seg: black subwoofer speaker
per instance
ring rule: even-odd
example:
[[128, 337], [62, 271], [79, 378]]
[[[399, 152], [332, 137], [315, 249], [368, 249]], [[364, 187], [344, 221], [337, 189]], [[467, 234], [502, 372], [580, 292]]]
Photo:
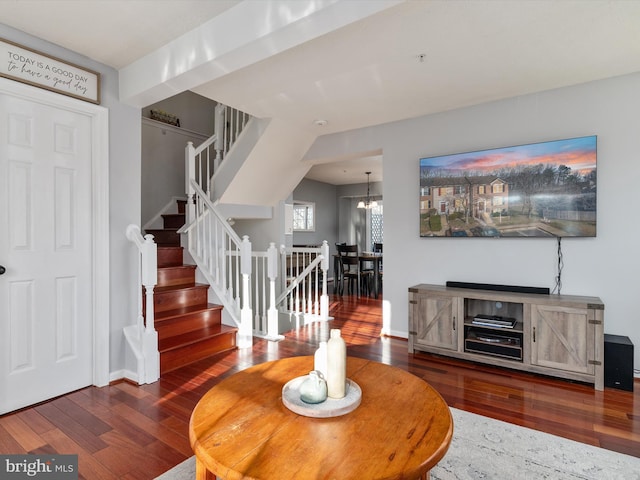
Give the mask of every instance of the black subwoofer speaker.
[[628, 337], [624, 336], [604, 334], [604, 368], [605, 386], [633, 392], [633, 365], [634, 359], [633, 344]]

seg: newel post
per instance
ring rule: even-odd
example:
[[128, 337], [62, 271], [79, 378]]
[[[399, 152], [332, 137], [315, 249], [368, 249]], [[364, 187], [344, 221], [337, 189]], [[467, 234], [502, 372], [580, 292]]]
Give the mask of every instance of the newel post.
[[146, 300], [146, 325], [142, 339], [142, 349], [144, 353], [144, 376], [143, 383], [152, 383], [158, 380], [160, 373], [160, 358], [158, 348], [158, 335], [155, 329], [154, 296], [154, 288], [157, 283], [157, 245], [153, 239], [153, 235], [146, 234], [140, 248], [142, 261], [141, 274], [141, 280], [145, 290]]
[[276, 280], [278, 276], [278, 251], [275, 245], [272, 241], [267, 251], [267, 275], [269, 279], [269, 308], [267, 314], [267, 336], [270, 338], [274, 338], [278, 337], [278, 311], [276, 307]]
[[140, 248], [142, 258], [141, 279], [143, 285], [145, 289], [146, 301], [146, 333], [151, 332], [155, 330], [154, 325], [155, 318], [153, 297], [154, 295], [154, 288], [157, 283], [157, 245], [154, 241], [154, 236], [150, 234], [144, 235], [144, 241]]
[[326, 240], [324, 240], [321, 247], [321, 254], [323, 258], [321, 262], [321, 269], [323, 273], [322, 278], [323, 278], [322, 285], [322, 292], [320, 300], [320, 311], [321, 321], [327, 321], [329, 317], [329, 298], [327, 290], [327, 280], [329, 265], [329, 246]]
[[244, 235], [240, 247], [240, 272], [242, 276], [242, 281], [241, 316], [241, 320], [238, 332], [238, 341], [237, 343], [239, 348], [248, 348], [253, 346], [253, 329], [250, 290], [250, 278], [252, 270], [251, 253], [251, 243], [248, 236]]
[[187, 216], [186, 223], [188, 225], [192, 223], [195, 219], [195, 207], [194, 200], [195, 190], [191, 183], [192, 180], [196, 181], [196, 161], [195, 148], [192, 142], [187, 142], [187, 146], [185, 148], [185, 191], [187, 195], [187, 208], [186, 212]]

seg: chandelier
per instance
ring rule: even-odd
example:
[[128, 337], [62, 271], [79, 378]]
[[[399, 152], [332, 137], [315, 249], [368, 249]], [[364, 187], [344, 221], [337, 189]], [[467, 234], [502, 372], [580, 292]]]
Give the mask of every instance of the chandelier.
[[365, 200], [360, 200], [356, 207], [359, 209], [369, 209], [374, 208], [378, 206], [377, 201], [370, 199], [370, 177], [371, 171], [365, 172], [367, 176], [367, 194]]

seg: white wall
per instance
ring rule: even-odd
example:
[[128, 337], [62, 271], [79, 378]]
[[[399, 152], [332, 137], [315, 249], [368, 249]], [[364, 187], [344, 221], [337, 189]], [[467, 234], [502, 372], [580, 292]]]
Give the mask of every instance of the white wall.
[[640, 368], [640, 310], [637, 301], [639, 287], [640, 255], [637, 247], [640, 234], [640, 222], [636, 220], [640, 144], [640, 74], [633, 74], [418, 118], [318, 138], [304, 159], [310, 160], [383, 147], [385, 235], [384, 319], [386, 333], [406, 337], [408, 316], [407, 288], [418, 283], [444, 284], [448, 280], [549, 287], [553, 289], [557, 272], [556, 241], [551, 239], [420, 238], [418, 224], [418, 160], [423, 157], [589, 135], [598, 135], [598, 231], [596, 239], [563, 239], [564, 269], [562, 275], [562, 294], [599, 296], [605, 304], [605, 332], [630, 337], [635, 346], [635, 369]]
[[180, 128], [203, 134], [208, 138], [214, 133], [215, 108], [216, 102], [190, 91], [185, 91], [149, 106], [142, 109], [142, 116], [150, 119], [150, 110], [160, 110], [173, 115], [177, 116], [180, 121]]
[[159, 213], [173, 197], [186, 198], [185, 173], [185, 149], [189, 141], [196, 147], [209, 137], [183, 129], [163, 124], [142, 118], [142, 163], [141, 170], [142, 174], [141, 183], [142, 194], [141, 209], [141, 226], [145, 225]]
[[[137, 292], [140, 288], [132, 283], [137, 277], [137, 266], [135, 252], [125, 236], [126, 226], [131, 223], [140, 224], [140, 140], [141, 136], [140, 109], [128, 106], [119, 102], [118, 85], [118, 73], [113, 69], [90, 59], [4, 25], [0, 23], [0, 37], [89, 69], [99, 72], [101, 76], [101, 105], [109, 109], [109, 198], [110, 220], [109, 238], [110, 246], [110, 272], [103, 272], [110, 277], [110, 372], [116, 372], [125, 368], [125, 343], [122, 330], [125, 325], [134, 322], [137, 314]], [[133, 364], [129, 367], [135, 371]]]
[[325, 183], [307, 179], [303, 179], [293, 192], [293, 201], [310, 202], [315, 204], [315, 231], [311, 232], [305, 232], [295, 231], [293, 234], [293, 245], [321, 245], [324, 240], [328, 242], [331, 252], [335, 253], [335, 244], [338, 240], [338, 228], [337, 224], [338, 214], [337, 205], [336, 186]]

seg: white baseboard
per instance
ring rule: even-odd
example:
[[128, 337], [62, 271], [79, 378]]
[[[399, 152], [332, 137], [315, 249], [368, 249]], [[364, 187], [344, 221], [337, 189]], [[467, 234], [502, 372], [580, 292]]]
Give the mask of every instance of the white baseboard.
[[110, 382], [114, 382], [122, 380], [129, 380], [137, 384], [138, 382], [138, 377], [136, 373], [123, 368], [122, 370], [115, 371], [110, 373], [109, 378]]
[[393, 337], [397, 338], [408, 339], [408, 335], [407, 331], [399, 331], [383, 329], [381, 332], [384, 335]]

